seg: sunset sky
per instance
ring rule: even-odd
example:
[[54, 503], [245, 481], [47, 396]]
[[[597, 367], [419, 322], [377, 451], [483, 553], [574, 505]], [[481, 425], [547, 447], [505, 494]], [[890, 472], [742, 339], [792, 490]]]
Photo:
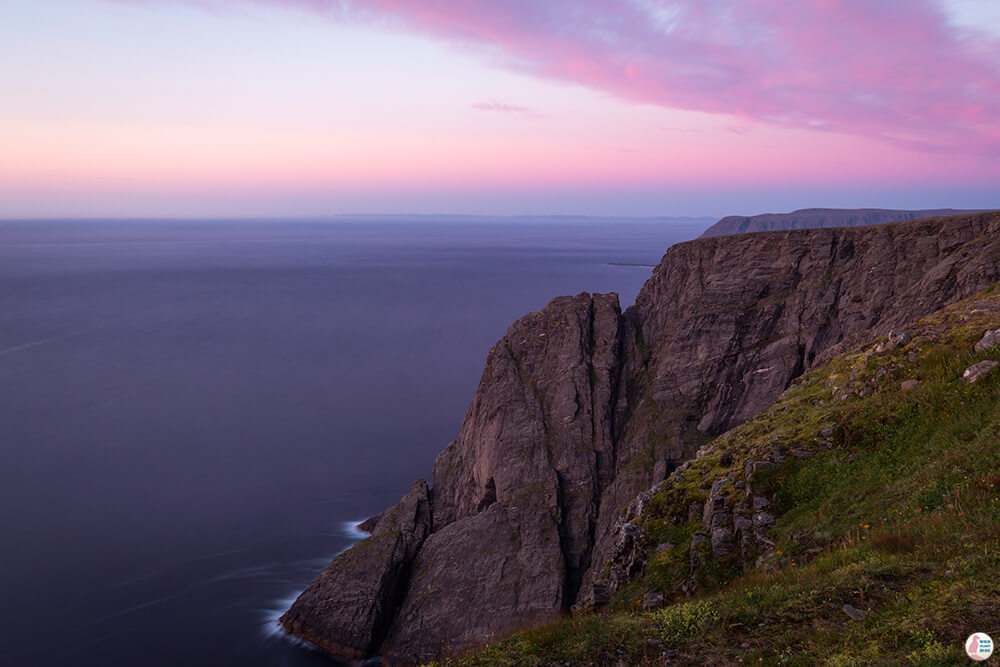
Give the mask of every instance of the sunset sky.
[[995, 0], [460, 0], [40, 0], [0, 3], [0, 217], [310, 216], [343, 213], [579, 214], [644, 216], [750, 214], [809, 206], [1000, 207], [1000, 3]]

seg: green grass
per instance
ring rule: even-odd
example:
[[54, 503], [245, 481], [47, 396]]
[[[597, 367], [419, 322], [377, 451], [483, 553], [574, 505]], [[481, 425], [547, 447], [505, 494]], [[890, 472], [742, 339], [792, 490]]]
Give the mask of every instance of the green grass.
[[[1000, 400], [1000, 370], [973, 386], [959, 380], [964, 369], [982, 358], [1000, 360], [1000, 348], [973, 354], [972, 347], [986, 329], [1000, 328], [1000, 291], [993, 289], [908, 327], [914, 339], [904, 347], [875, 353], [873, 344], [846, 354], [807, 374], [774, 406], [758, 418], [713, 441], [684, 474], [672, 476], [648, 506], [642, 525], [647, 545], [674, 544], [651, 555], [643, 577], [628, 584], [605, 613], [564, 619], [514, 636], [445, 665], [659, 664], [868, 665], [968, 665], [961, 643], [973, 631], [1000, 636]], [[713, 481], [727, 476], [752, 486], [754, 495], [767, 495], [777, 520], [769, 535], [775, 546], [762, 553], [759, 567], [708, 560], [700, 572], [689, 572], [689, 544], [701, 522], [687, 520], [690, 503], [704, 501]], [[670, 604], [656, 612], [640, 613], [639, 600], [646, 591], [664, 592]], [[783, 463], [744, 478], [745, 463], [771, 457], [776, 451], [786, 453]], [[695, 598], [686, 598], [677, 585], [693, 576], [699, 584]], [[870, 612], [863, 621], [852, 620], [842, 611], [845, 603]], [[903, 393], [901, 381], [919, 379], [917, 388]], [[733, 502], [747, 502], [743, 491], [733, 487]], [[791, 450], [810, 452], [810, 458], [792, 457]]]

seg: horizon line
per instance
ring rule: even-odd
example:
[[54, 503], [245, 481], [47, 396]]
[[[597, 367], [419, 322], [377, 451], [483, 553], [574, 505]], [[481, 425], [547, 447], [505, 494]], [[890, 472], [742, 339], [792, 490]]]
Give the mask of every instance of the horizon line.
[[545, 220], [608, 221], [612, 220], [660, 222], [665, 221], [688, 222], [718, 220], [719, 216], [708, 215], [690, 216], [587, 215], [583, 214], [490, 214], [444, 213], [340, 213], [316, 215], [252, 215], [246, 216], [234, 215], [143, 216], [137, 215], [81, 216], [34, 216], [0, 217], [0, 223], [22, 222], [141, 222], [256, 221], [312, 221], [319, 222], [350, 218], [410, 219], [495, 220]]

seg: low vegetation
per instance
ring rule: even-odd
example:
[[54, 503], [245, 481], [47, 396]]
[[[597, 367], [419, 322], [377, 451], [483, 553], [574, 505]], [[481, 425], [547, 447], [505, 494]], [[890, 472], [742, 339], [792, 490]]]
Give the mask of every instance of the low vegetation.
[[[948, 308], [882, 340], [840, 356], [803, 376], [766, 414], [710, 442], [686, 469], [674, 474], [648, 504], [640, 523], [650, 555], [642, 577], [630, 582], [605, 612], [569, 618], [521, 633], [444, 665], [657, 665], [662, 664], [867, 665], [968, 665], [962, 643], [972, 632], [1000, 633], [1000, 369], [971, 384], [961, 379], [966, 368], [985, 360], [1000, 361], [1000, 347], [973, 350], [986, 331], [1000, 329], [1000, 291], [994, 289]], [[747, 558], [712, 559], [706, 542], [694, 547], [706, 553], [692, 570], [691, 540], [702, 528], [702, 520], [688, 508], [706, 500], [713, 482], [728, 477], [741, 503], [751, 495], [765, 497], [775, 522], [767, 533], [767, 547]], [[642, 599], [651, 591], [664, 594], [665, 607], [643, 612]], [[754, 461], [776, 462], [755, 470]]]

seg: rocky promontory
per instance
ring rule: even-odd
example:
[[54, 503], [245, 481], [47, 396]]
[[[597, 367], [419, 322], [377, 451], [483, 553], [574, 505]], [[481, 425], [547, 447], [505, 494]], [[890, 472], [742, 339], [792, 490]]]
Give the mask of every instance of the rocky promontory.
[[605, 563], [620, 550], [620, 517], [640, 492], [661, 481], [713, 437], [755, 417], [773, 403], [798, 375], [847, 348], [880, 336], [1000, 281], [1000, 214], [979, 214], [868, 227], [787, 231], [701, 239], [671, 247], [631, 307], [622, 313], [616, 294], [561, 297], [515, 322], [489, 353], [484, 373], [458, 436], [436, 459], [431, 486], [418, 480], [399, 504], [366, 523], [373, 535], [334, 560], [280, 619], [285, 631], [348, 659], [380, 655], [391, 664], [413, 664], [450, 652], [460, 652], [563, 613], [606, 602]]
[[702, 238], [709, 237], [745, 233], [799, 229], [865, 226], [925, 218], [979, 213], [983, 211], [944, 209], [921, 210], [859, 209], [842, 209], [812, 208], [796, 210], [790, 213], [776, 214], [770, 213], [751, 216], [728, 216], [721, 219], [710, 227], [702, 234]]

